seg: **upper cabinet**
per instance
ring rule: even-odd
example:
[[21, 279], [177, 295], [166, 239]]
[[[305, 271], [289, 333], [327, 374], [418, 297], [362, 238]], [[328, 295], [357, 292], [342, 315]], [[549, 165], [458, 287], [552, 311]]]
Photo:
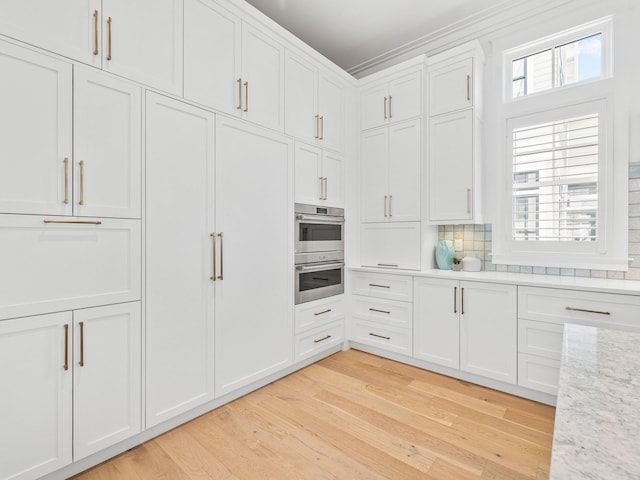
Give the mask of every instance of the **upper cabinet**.
[[423, 111], [423, 87], [424, 57], [421, 56], [392, 68], [394, 73], [389, 74], [387, 70], [381, 79], [376, 76], [361, 89], [361, 129], [364, 130], [394, 122], [398, 122], [420, 116]]
[[182, 0], [157, 0], [152, 3], [117, 0], [88, 0], [84, 2], [51, 2], [44, 0], [25, 2], [18, 0], [0, 1], [0, 30], [3, 34], [73, 59], [88, 64], [177, 95], [182, 95], [182, 65], [183, 9]]
[[285, 62], [285, 133], [305, 141], [312, 142], [322, 147], [340, 151], [344, 150], [344, 142], [345, 88], [339, 80], [310, 62], [292, 53], [287, 51]]
[[322, 149], [318, 147], [297, 142], [295, 146], [295, 202], [304, 204], [321, 205], [336, 207], [344, 207], [343, 165], [344, 161], [341, 155]]
[[284, 126], [284, 49], [276, 40], [249, 24], [211, 0], [186, 0], [184, 11], [185, 34], [184, 39], [184, 94], [185, 98], [226, 113], [234, 115], [275, 130], [282, 131]]
[[481, 147], [480, 143], [482, 122], [481, 99], [482, 68], [484, 59], [483, 52], [477, 42], [471, 42], [428, 59], [429, 76], [428, 168], [424, 171], [428, 194], [424, 199], [427, 203], [428, 221], [433, 224], [482, 223], [481, 158]]

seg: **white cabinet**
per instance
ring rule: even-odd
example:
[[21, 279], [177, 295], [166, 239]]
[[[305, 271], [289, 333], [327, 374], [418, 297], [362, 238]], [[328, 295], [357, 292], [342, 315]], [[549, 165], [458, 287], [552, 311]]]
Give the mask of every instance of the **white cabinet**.
[[367, 84], [361, 88], [360, 98], [361, 110], [361, 129], [365, 130], [393, 122], [399, 122], [421, 116], [423, 109], [423, 87], [424, 57], [421, 56], [392, 68], [393, 73], [386, 71], [382, 74], [378, 74], [367, 80]]
[[294, 298], [293, 241], [293, 144], [286, 138], [232, 119], [218, 117], [216, 124], [216, 167], [215, 178], [216, 230], [219, 236], [218, 280], [215, 287], [215, 374], [216, 396], [220, 396], [258, 380], [291, 364], [292, 360]]
[[336, 79], [310, 62], [288, 51], [287, 50], [285, 62], [285, 133], [308, 142], [314, 142], [322, 147], [342, 151], [344, 147], [343, 131], [344, 127], [345, 94], [343, 85]]
[[362, 133], [361, 162], [361, 222], [403, 222], [420, 221], [422, 140], [421, 119], [411, 121]]
[[296, 305], [295, 312], [294, 361], [297, 362], [318, 354], [342, 343], [344, 339], [345, 304], [343, 295], [336, 296]]
[[214, 389], [214, 283], [212, 279], [214, 216], [214, 138], [215, 118], [211, 113], [153, 93], [147, 93], [146, 106], [146, 398], [146, 426], [150, 427], [213, 399]]
[[0, 450], [2, 454], [0, 465], [0, 479], [31, 479], [40, 477], [72, 462], [72, 397], [73, 393], [72, 360], [70, 356], [72, 317], [71, 311], [13, 320], [0, 321], [0, 357], [3, 367], [0, 371], [0, 381], [4, 387], [0, 400]]
[[476, 41], [429, 58], [429, 86], [428, 167], [425, 171], [424, 183], [428, 186], [428, 195], [423, 199], [427, 202], [428, 218], [432, 224], [482, 223], [481, 154], [481, 126], [482, 112], [481, 105], [483, 52]]
[[397, 268], [404, 269], [419, 270], [421, 265], [421, 222], [400, 222], [396, 223], [361, 223], [360, 251], [361, 265], [366, 266]]
[[318, 147], [296, 142], [295, 149], [295, 199], [296, 203], [324, 205], [338, 207], [344, 207], [343, 165], [344, 161], [341, 155], [328, 151], [323, 150]]
[[0, 373], [0, 381], [11, 388], [0, 400], [0, 419], [4, 428], [0, 431], [0, 447], [3, 453], [3, 460], [0, 464], [0, 478], [30, 479], [39, 477], [136, 434], [141, 431], [141, 330], [140, 301], [103, 307], [22, 318], [0, 322], [0, 358], [5, 366], [20, 363], [20, 369], [4, 368]]
[[185, 5], [184, 73], [185, 81], [184, 96], [188, 99], [282, 132], [284, 125], [284, 49], [275, 39], [244, 21], [211, 0], [186, 0]]

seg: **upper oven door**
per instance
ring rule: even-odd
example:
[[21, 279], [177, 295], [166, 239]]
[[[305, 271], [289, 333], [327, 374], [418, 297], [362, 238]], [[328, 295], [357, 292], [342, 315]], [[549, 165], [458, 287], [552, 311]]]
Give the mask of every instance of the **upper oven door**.
[[298, 214], [296, 217], [296, 253], [320, 252], [325, 251], [344, 250], [344, 217], [319, 216], [304, 214]]

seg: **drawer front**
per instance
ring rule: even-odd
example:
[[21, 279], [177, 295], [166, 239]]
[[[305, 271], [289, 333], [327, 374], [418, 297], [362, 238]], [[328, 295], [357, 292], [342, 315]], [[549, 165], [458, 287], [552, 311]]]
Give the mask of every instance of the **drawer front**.
[[381, 348], [390, 351], [410, 356], [412, 355], [412, 335], [410, 330], [393, 326], [383, 325], [365, 320], [355, 319], [353, 326], [353, 336], [352, 340], [358, 342]]
[[141, 229], [139, 220], [102, 219], [101, 224], [47, 223], [43, 220], [92, 221], [85, 218], [47, 217], [24, 215], [0, 215], [0, 265], [12, 275], [0, 275], [0, 319], [40, 314], [53, 311], [62, 311], [141, 299]]
[[563, 324], [548, 323], [519, 319], [518, 322], [518, 352], [559, 360], [562, 352]]
[[388, 275], [363, 272], [351, 272], [352, 277], [353, 293], [357, 295], [362, 295], [380, 298], [384, 298], [409, 302], [413, 300], [413, 277], [404, 275]]
[[345, 316], [345, 307], [344, 296], [340, 295], [329, 300], [323, 299], [297, 305], [295, 311], [295, 332], [299, 333], [323, 326], [335, 321], [343, 320]]
[[344, 339], [344, 324], [341, 320], [329, 325], [306, 332], [295, 337], [294, 353], [295, 357], [294, 361], [300, 361], [319, 353], [327, 349], [342, 343]]
[[403, 328], [412, 329], [412, 303], [366, 297], [353, 297], [353, 317], [375, 323]]
[[572, 323], [591, 326], [614, 328], [636, 331], [640, 331], [640, 296], [601, 293], [560, 289], [529, 287], [519, 287], [518, 307], [519, 311], [518, 317], [531, 320], [536, 320], [551, 323]]
[[560, 373], [560, 360], [546, 358], [520, 353], [518, 357], [518, 384], [521, 386], [553, 395], [557, 395], [558, 385]]

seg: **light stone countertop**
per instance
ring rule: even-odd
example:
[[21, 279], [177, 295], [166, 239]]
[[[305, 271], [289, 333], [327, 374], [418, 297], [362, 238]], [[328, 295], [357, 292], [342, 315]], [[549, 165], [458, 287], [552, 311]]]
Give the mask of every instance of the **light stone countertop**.
[[564, 330], [563, 346], [550, 475], [550, 480], [583, 479], [640, 479], [640, 333], [566, 324]]

